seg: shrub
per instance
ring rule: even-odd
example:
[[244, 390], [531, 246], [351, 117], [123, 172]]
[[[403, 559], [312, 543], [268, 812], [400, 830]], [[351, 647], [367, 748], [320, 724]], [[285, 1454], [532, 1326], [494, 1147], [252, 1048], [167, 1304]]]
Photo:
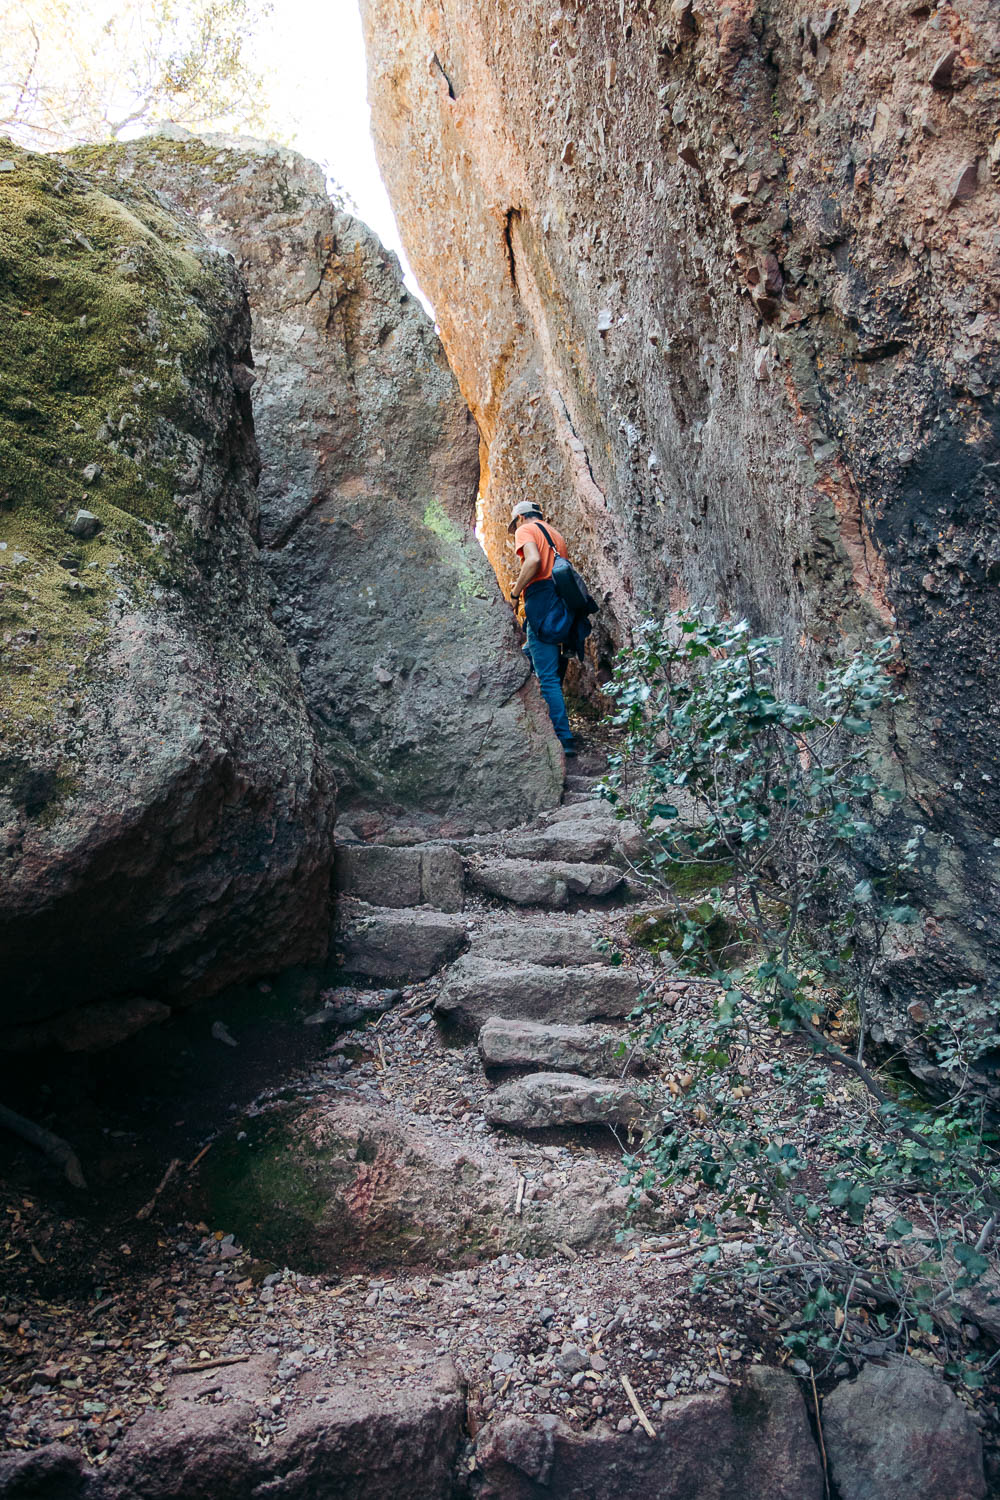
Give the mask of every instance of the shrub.
[[[672, 1017], [650, 998], [640, 1008], [645, 1046], [665, 1050], [680, 1078], [639, 1150], [625, 1158], [636, 1191], [690, 1177], [716, 1194], [717, 1213], [692, 1219], [706, 1240], [702, 1278], [739, 1275], [782, 1306], [786, 1344], [802, 1357], [832, 1359], [871, 1342], [906, 1345], [921, 1338], [956, 1349], [956, 1308], [989, 1268], [1000, 1200], [994, 1139], [969, 1080], [972, 1061], [998, 1041], [986, 1007], [970, 992], [943, 997], [925, 1032], [949, 1092], [929, 1101], [912, 1082], [864, 1062], [865, 1003], [888, 933], [919, 919], [900, 894], [919, 851], [920, 830], [908, 837], [891, 867], [878, 864], [873, 852], [901, 794], [879, 775], [876, 726], [890, 716], [894, 698], [889, 642], [858, 650], [835, 665], [809, 705], [788, 700], [777, 686], [777, 638], [753, 637], [746, 621], [731, 623], [681, 612], [643, 626], [636, 645], [622, 652], [610, 691], [621, 741], [605, 784], [605, 795], [647, 834], [646, 878], [670, 893], [672, 869], [716, 866], [727, 876], [697, 905], [678, 905], [681, 966], [716, 980], [715, 1001]], [[727, 971], [719, 959], [718, 922], [724, 912], [734, 921], [753, 958]], [[727, 1221], [760, 1238], [751, 1257], [728, 1266], [720, 1226]], [[858, 1012], [858, 1048], [848, 1053], [823, 1023], [832, 1010]], [[975, 1360], [963, 1359], [962, 1374], [971, 1384], [983, 1380]]]

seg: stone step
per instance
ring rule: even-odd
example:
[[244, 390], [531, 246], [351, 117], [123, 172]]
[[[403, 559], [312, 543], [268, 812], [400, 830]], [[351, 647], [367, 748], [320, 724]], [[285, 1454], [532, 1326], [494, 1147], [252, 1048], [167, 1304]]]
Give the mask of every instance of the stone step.
[[593, 818], [601, 821], [616, 822], [613, 808], [608, 801], [588, 793], [569, 793], [564, 795], [563, 804], [540, 815], [539, 822], [546, 825], [568, 821], [574, 822]]
[[546, 1071], [569, 1072], [605, 1078], [622, 1068], [627, 1058], [618, 1055], [626, 1038], [603, 1032], [595, 1026], [542, 1023], [511, 1018], [492, 1017], [481, 1029], [478, 1041], [479, 1053], [485, 1068], [529, 1068]]
[[485, 1106], [485, 1117], [492, 1124], [520, 1130], [532, 1130], [563, 1126], [601, 1124], [623, 1129], [639, 1124], [652, 1111], [653, 1103], [637, 1086], [611, 1078], [588, 1078], [564, 1072], [540, 1072], [507, 1081], [491, 1095]]
[[635, 858], [642, 847], [642, 836], [634, 824], [613, 819], [592, 819], [564, 820], [549, 827], [524, 832], [505, 839], [505, 855], [509, 858], [587, 863], [616, 861], [623, 857]]
[[538, 861], [566, 861], [576, 863], [609, 862], [615, 853], [618, 827], [592, 819], [561, 823], [549, 828], [522, 832], [505, 839], [505, 853], [508, 858]]
[[335, 864], [335, 886], [338, 892], [355, 897], [374, 906], [392, 908], [412, 908], [425, 904], [446, 912], [460, 911], [464, 903], [464, 874], [461, 856], [456, 849], [442, 843], [405, 846], [382, 844], [343, 845], [337, 848]]
[[622, 870], [609, 865], [571, 862], [546, 862], [500, 858], [486, 859], [481, 858], [466, 862], [466, 876], [470, 885], [486, 893], [517, 904], [560, 909], [566, 907], [571, 896], [603, 898], [620, 888], [624, 878]]
[[559, 926], [549, 918], [544, 925], [538, 925], [526, 916], [519, 921], [504, 921], [470, 937], [469, 958], [509, 963], [513, 962], [552, 966], [581, 966], [610, 963], [610, 955], [594, 947], [600, 936], [596, 928], [565, 917]]
[[339, 911], [333, 937], [334, 948], [341, 967], [350, 973], [374, 978], [411, 981], [425, 979], [458, 957], [466, 945], [468, 936], [464, 918], [433, 910], [371, 907], [358, 902], [344, 902]]
[[598, 784], [600, 778], [590, 775], [571, 773], [565, 777], [565, 791], [574, 793], [581, 792], [593, 795], [594, 789]]
[[449, 971], [434, 1008], [437, 1015], [472, 1033], [478, 1033], [488, 1019], [495, 1017], [575, 1023], [607, 1017], [622, 1018], [633, 1008], [639, 993], [639, 981], [633, 971], [614, 967], [579, 967], [557, 968], [540, 965], [491, 962], [467, 955], [459, 959]]

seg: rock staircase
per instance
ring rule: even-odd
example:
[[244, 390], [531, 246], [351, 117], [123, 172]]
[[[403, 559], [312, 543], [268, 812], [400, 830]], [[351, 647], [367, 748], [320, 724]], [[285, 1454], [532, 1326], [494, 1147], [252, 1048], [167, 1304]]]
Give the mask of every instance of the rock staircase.
[[356, 843], [343, 848], [337, 877], [342, 899], [336, 946], [345, 971], [368, 979], [410, 981], [443, 974], [433, 1010], [446, 1035], [476, 1038], [483, 1067], [494, 1087], [483, 1114], [488, 1124], [519, 1132], [599, 1124], [626, 1130], [650, 1109], [649, 1088], [634, 1078], [625, 1019], [637, 1003], [644, 975], [635, 968], [617, 967], [600, 945], [602, 918], [641, 893], [629, 869], [642, 840], [635, 826], [617, 820], [589, 774], [568, 777], [564, 804], [526, 827], [500, 834], [404, 846]]

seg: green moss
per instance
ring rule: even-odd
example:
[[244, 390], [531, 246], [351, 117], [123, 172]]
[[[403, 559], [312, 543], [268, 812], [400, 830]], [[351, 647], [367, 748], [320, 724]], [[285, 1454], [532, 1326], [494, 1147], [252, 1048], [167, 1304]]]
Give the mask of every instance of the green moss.
[[114, 180], [119, 169], [126, 166], [130, 176], [137, 162], [140, 167], [144, 161], [157, 165], [176, 161], [181, 169], [199, 166], [211, 170], [213, 182], [223, 187], [237, 180], [246, 169], [259, 167], [260, 157], [255, 153], [223, 148], [193, 136], [189, 139], [176, 139], [154, 135], [142, 140], [125, 144], [110, 143], [80, 146], [67, 153], [66, 158], [77, 170], [90, 176]]
[[[4, 670], [0, 684], [0, 710], [8, 737], [34, 739], [77, 673], [101, 654], [108, 604], [118, 590], [133, 598], [156, 581], [171, 581], [174, 567], [155, 530], [166, 527], [181, 544], [189, 528], [173, 497], [177, 470], [189, 466], [192, 452], [173, 423], [189, 406], [189, 381], [202, 379], [228, 289], [223, 278], [185, 248], [179, 229], [154, 203], [137, 194], [125, 204], [106, 196], [54, 159], [35, 156], [4, 142], [3, 153], [16, 167], [0, 176], [0, 453], [0, 633]], [[78, 542], [67, 530], [79, 507], [94, 511], [103, 525], [95, 539]], [[96, 462], [103, 471], [95, 484], [84, 483], [82, 470]]]
[[461, 607], [466, 607], [469, 599], [482, 594], [482, 583], [466, 557], [465, 550], [465, 539], [462, 532], [445, 510], [441, 501], [435, 497], [426, 506], [423, 517], [423, 524], [443, 543], [442, 556], [456, 571], [456, 582]]
[[213, 1225], [234, 1233], [257, 1253], [272, 1258], [280, 1265], [306, 1266], [315, 1253], [316, 1230], [329, 1203], [330, 1184], [321, 1177], [318, 1151], [315, 1161], [305, 1154], [303, 1144], [294, 1133], [294, 1120], [282, 1110], [242, 1122], [243, 1141], [228, 1135], [207, 1157], [201, 1175], [199, 1205]]
[[[629, 919], [627, 926], [630, 934], [637, 943], [652, 952], [667, 952], [679, 959], [686, 954], [683, 945], [688, 915], [684, 908], [667, 907], [641, 913]], [[699, 911], [699, 918], [712, 962], [727, 967], [736, 962], [741, 946], [735, 926], [723, 912], [716, 909], [713, 913]]]
[[673, 893], [681, 899], [705, 893], [716, 887], [725, 886], [733, 879], [733, 865], [728, 862], [699, 863], [678, 861], [670, 863], [663, 872], [663, 877]]

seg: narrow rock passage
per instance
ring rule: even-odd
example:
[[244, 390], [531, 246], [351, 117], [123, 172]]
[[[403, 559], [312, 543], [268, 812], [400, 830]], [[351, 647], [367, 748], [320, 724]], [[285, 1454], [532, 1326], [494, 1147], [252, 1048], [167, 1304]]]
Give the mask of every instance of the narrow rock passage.
[[[709, 1297], [690, 1290], [704, 1247], [687, 1222], [700, 1208], [695, 1185], [628, 1211], [621, 1156], [666, 1084], [631, 1047], [629, 1013], [646, 991], [679, 1013], [707, 1002], [708, 982], [681, 978], [629, 941], [626, 928], [645, 902], [629, 866], [635, 832], [615, 820], [588, 778], [578, 778], [563, 807], [507, 834], [425, 844], [354, 844], [343, 851], [338, 945], [344, 981], [301, 1019], [331, 1040], [315, 1061], [285, 1075], [216, 1138], [178, 1192], [168, 1186], [152, 1212], [158, 1247], [143, 1274], [43, 1332], [12, 1431], [26, 1450], [0, 1462], [0, 1493], [95, 1500], [337, 1496], [501, 1500], [558, 1495], [637, 1500], [821, 1500], [823, 1474], [798, 1380], [779, 1368], [778, 1334], [763, 1305], [715, 1290]], [[483, 872], [516, 865], [527, 872], [503, 897], [484, 884]], [[727, 1259], [753, 1253], [738, 1227], [720, 1241]], [[65, 1370], [82, 1370], [82, 1415], [66, 1385]], [[946, 1414], [967, 1449], [966, 1414], [956, 1401]], [[29, 1329], [43, 1304], [19, 1314]]]

